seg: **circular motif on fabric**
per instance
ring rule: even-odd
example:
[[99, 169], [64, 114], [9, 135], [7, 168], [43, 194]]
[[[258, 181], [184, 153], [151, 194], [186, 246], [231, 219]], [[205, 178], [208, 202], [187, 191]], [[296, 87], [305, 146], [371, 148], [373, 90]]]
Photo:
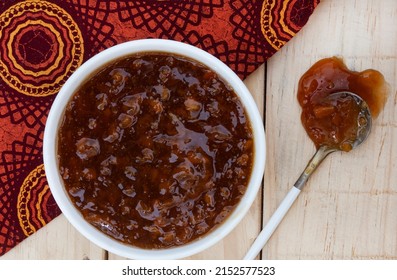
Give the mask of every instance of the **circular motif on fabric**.
[[317, 5], [319, 1], [297, 0], [286, 0], [282, 1], [270, 0], [265, 0], [263, 3], [261, 13], [261, 28], [263, 35], [268, 43], [276, 50], [278, 50], [294, 36], [306, 23], [308, 16], [302, 16], [305, 15], [310, 15]]
[[53, 212], [57, 212], [55, 216], [60, 213], [52, 196], [45, 176], [44, 166], [42, 163], [32, 171], [25, 179], [20, 189], [17, 202], [17, 213], [20, 226], [26, 237], [32, 234], [53, 219]]
[[45, 96], [57, 93], [66, 80], [83, 62], [84, 44], [81, 32], [74, 20], [67, 12], [55, 4], [45, 1], [25, 1], [11, 7], [0, 15], [0, 77], [12, 88], [24, 94], [32, 96]]

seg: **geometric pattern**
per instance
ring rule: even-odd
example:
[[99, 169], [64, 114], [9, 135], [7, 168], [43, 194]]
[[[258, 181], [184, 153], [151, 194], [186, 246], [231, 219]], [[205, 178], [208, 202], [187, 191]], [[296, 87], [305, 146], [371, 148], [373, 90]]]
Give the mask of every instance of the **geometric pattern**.
[[44, 128], [46, 117], [50, 109], [52, 102], [53, 98], [30, 98], [26, 96], [11, 90], [0, 89], [3, 94], [0, 95], [0, 118], [9, 118], [11, 123], [16, 124], [22, 123], [25, 127], [32, 128], [39, 126]]
[[23, 231], [25, 236], [28, 236], [32, 234], [51, 220], [53, 216], [59, 214], [59, 210], [51, 194], [47, 183], [43, 164], [41, 164], [31, 172], [29, 174], [25, 179], [20, 189], [17, 201], [17, 207], [19, 224]]
[[35, 96], [43, 96], [57, 93], [70, 74], [75, 71], [82, 62], [83, 58], [82, 48], [83, 44], [81, 32], [71, 16], [60, 7], [45, 1], [26, 1], [14, 5], [2, 13], [0, 20], [0, 59], [0, 77], [12, 88], [23, 94]]
[[315, 6], [310, 0], [279, 1], [276, 0], [267, 0], [263, 2], [260, 16], [261, 24], [260, 24], [263, 35], [266, 40], [275, 50], [279, 49], [293, 37], [307, 21], [308, 17], [302, 17], [301, 15], [313, 13]]
[[305, 24], [320, 0], [147, 0], [49, 0], [45, 1], [33, 0], [0, 1], [0, 256], [6, 252], [61, 213], [51, 194], [46, 180], [42, 157], [43, 136], [46, 119], [56, 94], [70, 75], [86, 60], [106, 48], [126, 41], [145, 38], [162, 38], [180, 41], [196, 46], [214, 55], [230, 67], [241, 79], [245, 78], [291, 39]]

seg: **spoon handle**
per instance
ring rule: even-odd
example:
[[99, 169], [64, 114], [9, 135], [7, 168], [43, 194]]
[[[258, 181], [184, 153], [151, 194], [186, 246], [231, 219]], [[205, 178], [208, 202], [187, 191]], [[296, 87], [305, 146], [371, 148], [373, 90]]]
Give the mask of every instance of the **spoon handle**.
[[253, 260], [258, 254], [271, 236], [282, 220], [300, 193], [302, 191], [294, 186], [291, 189], [279, 206], [266, 225], [258, 236], [245, 256], [243, 260]]
[[332, 152], [336, 151], [336, 149], [325, 146], [321, 146], [316, 152], [292, 188], [283, 200], [264, 228], [262, 230], [244, 258], [246, 260], [254, 259], [259, 252], [260, 252], [267, 242], [298, 196], [303, 187], [310, 176], [316, 169], [326, 156]]

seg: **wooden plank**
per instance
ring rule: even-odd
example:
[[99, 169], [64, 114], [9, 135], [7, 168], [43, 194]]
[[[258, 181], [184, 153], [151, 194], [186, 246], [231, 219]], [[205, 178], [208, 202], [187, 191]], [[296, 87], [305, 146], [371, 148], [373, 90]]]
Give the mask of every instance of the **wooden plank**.
[[74, 229], [64, 216], [60, 215], [47, 225], [19, 244], [0, 258], [0, 260], [16, 260], [31, 259], [29, 260], [48, 259], [60, 260], [69, 259], [104, 259], [106, 252], [89, 241]]
[[397, 178], [396, 174], [397, 142], [397, 80], [397, 26], [395, 22], [397, 15], [397, 1], [393, 0], [378, 1], [374, 0], [362, 1], [343, 0], [339, 1], [322, 0], [304, 29], [273, 57], [268, 61], [267, 76], [266, 122], [268, 146], [268, 160], [265, 175], [264, 208], [264, 222], [266, 222], [277, 206], [295, 182], [316, 149], [306, 134], [300, 122], [300, 108], [296, 99], [298, 80], [305, 71], [319, 59], [332, 56], [342, 57], [349, 68], [359, 71], [369, 68], [376, 69], [383, 73], [390, 86], [390, 95], [383, 112], [374, 122], [373, 130], [368, 140], [361, 147], [349, 153], [336, 153], [329, 156], [308, 182], [301, 195], [269, 242], [264, 249], [262, 258], [269, 259], [397, 259]]

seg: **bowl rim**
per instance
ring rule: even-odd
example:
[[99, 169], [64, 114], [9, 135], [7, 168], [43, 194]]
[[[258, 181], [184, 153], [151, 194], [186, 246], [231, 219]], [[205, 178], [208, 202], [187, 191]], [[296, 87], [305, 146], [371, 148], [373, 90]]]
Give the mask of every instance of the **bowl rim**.
[[[213, 55], [199, 48], [182, 42], [164, 39], [140, 39], [119, 44], [104, 50], [86, 61], [69, 77], [57, 95], [52, 105], [46, 121], [43, 143], [43, 156], [48, 184], [57, 204], [69, 222], [85, 237], [103, 249], [123, 257], [134, 259], [179, 259], [196, 254], [210, 247], [221, 240], [232, 231], [247, 213], [254, 201], [261, 185], [265, 167], [266, 151], [266, 142], [263, 121], [256, 104], [251, 94], [240, 78], [225, 64]], [[193, 59], [209, 67], [219, 75], [232, 87], [242, 103], [250, 120], [254, 142], [254, 163], [247, 189], [237, 205], [228, 218], [202, 237], [180, 246], [163, 249], [143, 249], [119, 242], [103, 233], [87, 222], [71, 201], [64, 188], [63, 181], [58, 171], [57, 149], [57, 134], [66, 106], [70, 99], [83, 82], [111, 62], [135, 53], [147, 53], [160, 52], [171, 53]]]

